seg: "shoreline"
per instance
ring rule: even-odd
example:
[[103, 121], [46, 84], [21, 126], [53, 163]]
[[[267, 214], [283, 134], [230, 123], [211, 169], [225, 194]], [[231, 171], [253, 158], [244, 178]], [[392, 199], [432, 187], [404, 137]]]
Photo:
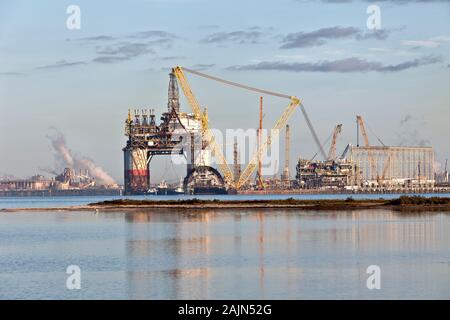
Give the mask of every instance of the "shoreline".
[[325, 211], [342, 211], [376, 209], [383, 209], [399, 211], [450, 211], [450, 198], [441, 198], [437, 197], [427, 198], [416, 196], [411, 197], [407, 196], [402, 196], [398, 198], [389, 200], [382, 199], [356, 200], [352, 198], [348, 198], [344, 200], [330, 200], [326, 199], [318, 200], [297, 200], [293, 199], [273, 200], [203, 200], [196, 199], [182, 200], [133, 200], [127, 199], [111, 200], [83, 205], [63, 207], [25, 208], [10, 208], [0, 209], [0, 213], [5, 212], [61, 211], [114, 211], [121, 210], [130, 211], [156, 209], [199, 210], [209, 209], [212, 210], [244, 209], [248, 210], [257, 209], [287, 209]]

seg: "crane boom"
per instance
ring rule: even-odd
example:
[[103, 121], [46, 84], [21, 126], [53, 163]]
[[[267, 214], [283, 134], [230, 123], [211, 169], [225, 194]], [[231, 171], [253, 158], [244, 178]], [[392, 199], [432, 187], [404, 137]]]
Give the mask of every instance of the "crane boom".
[[[359, 115], [357, 115], [357, 123], [362, 135], [364, 139], [365, 147], [370, 147], [370, 145], [368, 137], [363, 118]], [[375, 177], [377, 173], [377, 169], [375, 161], [372, 154], [371, 150], [369, 149], [367, 153], [368, 159], [370, 163], [371, 167], [371, 179], [375, 179]]]
[[[182, 70], [202, 77], [247, 90], [264, 94], [290, 99], [290, 102], [266, 139], [267, 140], [256, 149], [249, 163], [242, 173], [236, 184], [233, 173], [226, 161], [221, 149], [216, 140], [209, 126], [205, 126], [203, 133], [209, 143], [211, 150], [215, 154], [218, 166], [228, 184], [238, 189], [247, 181], [254, 172], [257, 166], [259, 156], [265, 153], [270, 142], [275, 136], [279, 134], [279, 130], [284, 127], [297, 106], [302, 104], [297, 97], [261, 89], [241, 84], [205, 74], [188, 68], [177, 66], [173, 70], [188, 101], [196, 117], [201, 120], [201, 108], [192, 91]], [[316, 135], [308, 118], [307, 120], [308, 124], [314, 135]], [[303, 109], [305, 117], [308, 117]], [[317, 141], [317, 136], [314, 136]]]
[[257, 166], [258, 158], [259, 154], [264, 154], [269, 144], [272, 139], [276, 138], [279, 134], [280, 129], [284, 127], [297, 106], [302, 103], [299, 99], [295, 97], [291, 97], [291, 101], [268, 135], [264, 143], [260, 146], [259, 150], [255, 151], [249, 163], [242, 173], [240, 178], [237, 184], [237, 188], [240, 188], [249, 178], [253, 173]]
[[338, 135], [341, 133], [342, 129], [342, 124], [338, 124], [334, 129], [333, 133], [332, 140], [330, 148], [327, 159], [330, 160], [334, 160], [336, 157], [336, 147]]
[[[218, 166], [224, 176], [226, 182], [229, 184], [234, 186], [234, 176], [232, 171], [227, 163], [222, 151], [209, 127], [208, 123], [202, 123], [202, 132], [207, 142], [215, 156], [217, 161]], [[186, 98], [194, 113], [196, 118], [200, 120], [203, 118], [203, 115], [199, 104], [193, 93], [181, 67], [178, 66], [172, 69], [178, 80]]]

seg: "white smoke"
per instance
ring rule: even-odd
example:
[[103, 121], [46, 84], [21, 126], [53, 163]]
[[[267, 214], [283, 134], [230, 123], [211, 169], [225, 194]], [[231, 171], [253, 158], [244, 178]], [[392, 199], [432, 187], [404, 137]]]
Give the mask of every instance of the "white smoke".
[[51, 128], [56, 132], [53, 136], [48, 135], [47, 137], [51, 142], [52, 146], [56, 152], [55, 155], [55, 159], [58, 163], [58, 164], [63, 166], [66, 167], [70, 167], [72, 168], [74, 163], [73, 158], [71, 154], [71, 151], [67, 148], [66, 141], [64, 135], [55, 128]]
[[51, 128], [55, 133], [51, 135], [47, 135], [47, 137], [51, 142], [51, 144], [55, 152], [55, 158], [56, 164], [60, 170], [66, 167], [72, 168], [78, 171], [83, 169], [83, 171], [88, 170], [91, 176], [95, 178], [100, 184], [109, 185], [116, 184], [116, 181], [101, 167], [95, 164], [94, 161], [86, 157], [77, 155], [72, 153], [70, 149], [67, 147], [66, 140], [63, 134], [55, 128]]
[[75, 158], [75, 165], [76, 169], [88, 170], [91, 176], [92, 175], [98, 181], [103, 184], [108, 185], [116, 184], [116, 182], [102, 167], [98, 166], [90, 159], [86, 157], [81, 157], [83, 158]]
[[421, 134], [417, 128], [423, 127], [426, 123], [418, 118], [410, 114], [407, 114], [401, 119], [397, 128], [398, 131], [396, 132], [397, 136], [397, 145], [402, 146], [416, 146], [423, 147], [430, 146], [431, 142], [427, 139], [422, 137]]

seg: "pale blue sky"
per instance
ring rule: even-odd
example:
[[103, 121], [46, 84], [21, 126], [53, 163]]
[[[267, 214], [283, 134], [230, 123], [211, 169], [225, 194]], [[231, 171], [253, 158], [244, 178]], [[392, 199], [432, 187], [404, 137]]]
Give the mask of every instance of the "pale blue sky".
[[[375, 34], [366, 27], [366, 9], [370, 1], [351, 1], [333, 4], [326, 1], [266, 0], [231, 1], [191, 0], [75, 1], [4, 1], [0, 2], [0, 146], [2, 153], [0, 160], [0, 174], [7, 173], [22, 176], [32, 175], [41, 167], [52, 167], [54, 154], [46, 137], [52, 125], [63, 132], [73, 152], [91, 157], [117, 180], [122, 181], [123, 122], [129, 107], [153, 107], [159, 113], [166, 109], [168, 74], [170, 66], [180, 65], [193, 68], [228, 79], [301, 97], [322, 141], [329, 136], [335, 123], [343, 123], [343, 133], [338, 146], [338, 153], [349, 143], [355, 143], [355, 114], [362, 114], [373, 132], [387, 144], [422, 144], [435, 146], [438, 161], [442, 162], [450, 153], [448, 145], [450, 112], [450, 1], [404, 1], [400, 4], [389, 1], [377, 2], [381, 9], [382, 32]], [[212, 127], [221, 128], [249, 128], [257, 125], [258, 96], [190, 77], [193, 89], [202, 105], [208, 105]], [[298, 111], [290, 121], [292, 132], [292, 158], [313, 156], [317, 149], [301, 115]], [[265, 113], [265, 126], [272, 126], [288, 101], [267, 98]], [[67, 30], [66, 25], [66, 9], [71, 3], [81, 7], [81, 30]], [[158, 159], [155, 163], [155, 178], [165, 166]], [[371, 140], [375, 145], [376, 137], [369, 130]], [[183, 110], [189, 111], [183, 99]], [[296, 163], [292, 160], [291, 172]]]

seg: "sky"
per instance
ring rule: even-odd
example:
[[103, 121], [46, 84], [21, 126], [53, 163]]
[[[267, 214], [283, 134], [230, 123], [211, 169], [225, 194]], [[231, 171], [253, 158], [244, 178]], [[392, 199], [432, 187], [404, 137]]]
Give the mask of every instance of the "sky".
[[[0, 175], [26, 177], [55, 168], [54, 150], [49, 137], [56, 132], [62, 133], [72, 153], [92, 160], [119, 183], [123, 181], [124, 122], [129, 108], [153, 108], [157, 114], [166, 111], [168, 78], [171, 66], [181, 65], [223, 78], [301, 98], [321, 141], [325, 141], [337, 123], [344, 124], [337, 148], [339, 155], [348, 143], [356, 144], [356, 114], [362, 115], [367, 123], [370, 142], [376, 146], [380, 138], [387, 145], [417, 145], [434, 147], [439, 168], [450, 155], [448, 140], [450, 136], [450, 1], [406, 0], [402, 1], [316, 0], [230, 0], [224, 1], [204, 0], [46, 1], [2, 0], [0, 4], [0, 158]], [[188, 75], [188, 79], [201, 105], [208, 107], [211, 127], [223, 130], [230, 128], [255, 128], [258, 124], [259, 95]], [[309, 159], [318, 151], [299, 109], [289, 121], [291, 129], [291, 172], [295, 172], [295, 160], [300, 157]], [[170, 164], [170, 157], [151, 160], [152, 180], [176, 180], [185, 170]], [[264, 105], [264, 128], [272, 127], [288, 103], [285, 99], [266, 97]], [[380, 8], [380, 29], [369, 29], [367, 7], [374, 3]], [[67, 7], [77, 5], [80, 9], [80, 29], [69, 29]], [[182, 97], [182, 111], [190, 111], [189, 106]]]

